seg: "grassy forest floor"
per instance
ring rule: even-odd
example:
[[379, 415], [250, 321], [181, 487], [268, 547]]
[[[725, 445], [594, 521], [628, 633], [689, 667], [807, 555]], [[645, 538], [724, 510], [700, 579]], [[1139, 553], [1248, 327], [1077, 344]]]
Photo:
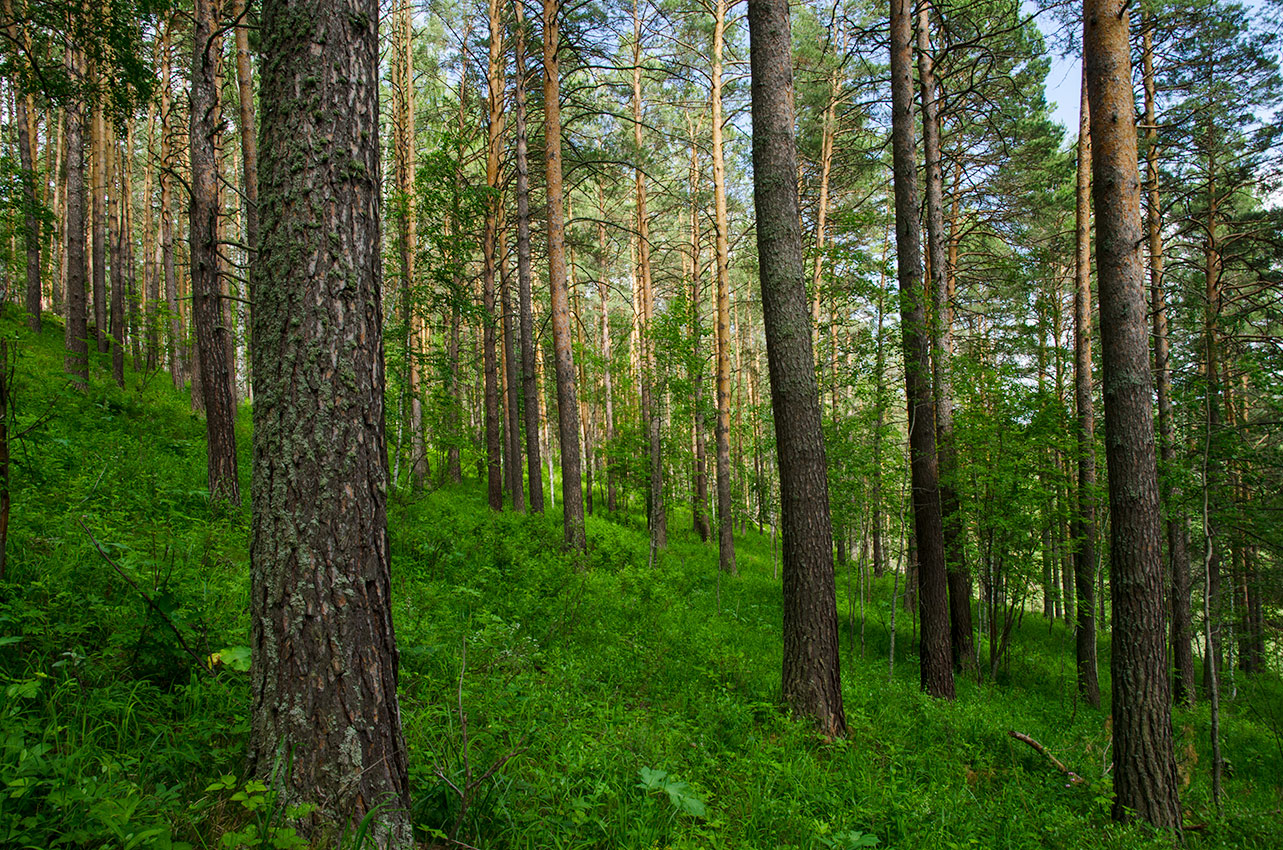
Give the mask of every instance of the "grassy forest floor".
[[[651, 568], [641, 514], [588, 519], [589, 553], [580, 564], [561, 552], [560, 516], [492, 515], [479, 485], [469, 483], [413, 499], [395, 495], [389, 505], [403, 720], [409, 751], [415, 823], [426, 843], [453, 830], [461, 815], [457, 787], [474, 780], [456, 838], [478, 848], [1081, 848], [1171, 847], [1169, 837], [1109, 821], [1109, 715], [1074, 701], [1071, 635], [1029, 611], [1015, 634], [1010, 666], [995, 682], [960, 681], [957, 702], [939, 703], [918, 693], [911, 618], [901, 611], [894, 678], [887, 679], [891, 576], [874, 582], [860, 652], [858, 602], [855, 637], [844, 624], [842, 673], [850, 738], [826, 743], [779, 711], [781, 604], [770, 539], [751, 531], [737, 538], [741, 577], [718, 579], [716, 550], [685, 531], [690, 516], [674, 515], [671, 547]], [[0, 329], [17, 340], [11, 437], [13, 501], [6, 582], [0, 584], [0, 848], [290, 847], [292, 837], [268, 792], [243, 777], [248, 721], [248, 510], [218, 513], [207, 506], [203, 425], [164, 374], [127, 374], [127, 389], [117, 390], [99, 363], [88, 395], [76, 393], [62, 379], [62, 328], [51, 324], [38, 340], [7, 318]], [[1210, 803], [1207, 707], [1175, 713], [1175, 728], [1191, 847], [1283, 848], [1283, 689], [1274, 675], [1239, 684], [1222, 721], [1228, 768], [1222, 817]], [[1088, 782], [1073, 785], [1008, 730], [1034, 736]], [[240, 428], [242, 491], [249, 493], [249, 415], [244, 409]], [[155, 602], [155, 611], [96, 550], [88, 534]], [[839, 612], [848, 625], [847, 575], [839, 573]], [[221, 660], [212, 676], [196, 664], [214, 652]]]

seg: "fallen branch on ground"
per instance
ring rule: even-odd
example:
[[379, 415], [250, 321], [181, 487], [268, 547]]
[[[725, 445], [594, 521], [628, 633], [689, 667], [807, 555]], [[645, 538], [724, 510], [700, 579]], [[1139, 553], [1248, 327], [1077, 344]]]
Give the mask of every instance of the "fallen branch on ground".
[[1053, 755], [1039, 742], [1027, 735], [1010, 729], [1009, 736], [1027, 744], [1040, 754], [1047, 758], [1054, 767], [1068, 778], [1071, 784], [1085, 784], [1086, 780], [1068, 769], [1066, 765]]

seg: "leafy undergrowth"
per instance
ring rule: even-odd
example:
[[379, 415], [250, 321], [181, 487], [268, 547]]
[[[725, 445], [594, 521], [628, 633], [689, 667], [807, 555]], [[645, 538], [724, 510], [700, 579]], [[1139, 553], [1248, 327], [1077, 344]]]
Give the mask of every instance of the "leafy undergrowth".
[[[826, 742], [779, 711], [781, 597], [769, 539], [751, 531], [737, 538], [741, 576], [719, 577], [715, 548], [678, 529], [690, 518], [674, 514], [672, 546], [650, 567], [644, 529], [637, 515], [589, 518], [587, 556], [563, 554], [558, 511], [539, 517], [490, 513], [478, 488], [463, 484], [416, 498], [397, 493], [389, 506], [403, 719], [410, 756], [414, 820], [426, 844], [449, 835], [478, 848], [892, 848], [1171, 847], [1168, 837], [1109, 821], [1109, 716], [1073, 700], [1072, 637], [1029, 612], [1015, 634], [1011, 662], [995, 682], [960, 681], [957, 702], [941, 704], [918, 693], [911, 617], [899, 611], [895, 676], [888, 678], [891, 576], [874, 583], [862, 634], [839, 579], [848, 738]], [[62, 382], [60, 328], [36, 341], [6, 321], [19, 340], [14, 434], [36, 425], [15, 444], [7, 581], [0, 591], [0, 848], [289, 847], [291, 836], [268, 791], [243, 777], [249, 694], [240, 649], [247, 641], [248, 511], [212, 513], [205, 503], [203, 425], [163, 375], [130, 375], [125, 390], [111, 388], [100, 370], [87, 396], [68, 390]], [[1240, 684], [1222, 725], [1229, 765], [1223, 816], [1210, 805], [1206, 708], [1175, 714], [1177, 741], [1191, 847], [1283, 847], [1283, 690], [1274, 676]], [[1007, 735], [1013, 728], [1038, 739], [1087, 782], [1071, 785], [1033, 750]], [[152, 599], [153, 607], [96, 551], [90, 532], [113, 562]], [[241, 429], [243, 488], [248, 486], [248, 422]], [[198, 667], [217, 652], [219, 663], [211, 676]]]

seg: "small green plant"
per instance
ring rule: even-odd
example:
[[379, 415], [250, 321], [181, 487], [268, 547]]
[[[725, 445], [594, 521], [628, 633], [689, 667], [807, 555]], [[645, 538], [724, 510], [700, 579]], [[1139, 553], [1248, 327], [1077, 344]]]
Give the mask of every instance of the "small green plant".
[[687, 782], [670, 779], [665, 771], [644, 767], [639, 770], [640, 781], [637, 786], [648, 792], [666, 792], [672, 806], [678, 811], [702, 819], [707, 817], [706, 804], [694, 794]]
[[220, 845], [227, 850], [301, 850], [307, 846], [306, 840], [299, 836], [294, 828], [283, 823], [305, 817], [316, 809], [315, 805], [307, 803], [280, 807], [278, 793], [260, 780], [250, 780], [239, 786], [235, 777], [228, 773], [206, 787], [206, 793], [231, 792], [228, 801], [239, 805], [251, 819], [242, 829], [223, 833]]

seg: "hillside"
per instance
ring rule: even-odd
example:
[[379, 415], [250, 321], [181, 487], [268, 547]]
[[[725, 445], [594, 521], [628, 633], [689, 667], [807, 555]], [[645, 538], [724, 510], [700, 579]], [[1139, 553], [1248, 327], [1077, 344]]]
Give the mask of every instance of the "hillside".
[[[1029, 610], [1017, 624], [1010, 664], [994, 682], [960, 678], [957, 702], [940, 703], [919, 694], [911, 613], [898, 611], [894, 675], [887, 677], [893, 575], [875, 581], [862, 607], [849, 573], [838, 572], [847, 740], [824, 741], [778, 711], [781, 614], [771, 537], [750, 529], [738, 538], [740, 577], [719, 577], [716, 550], [689, 533], [689, 513], [673, 513], [671, 547], [651, 566], [641, 512], [588, 519], [589, 554], [580, 560], [562, 553], [560, 518], [490, 513], [480, 485], [471, 481], [413, 499], [396, 492], [389, 507], [403, 721], [409, 749], [415, 824], [425, 845], [495, 848], [1074, 848], [1169, 847], [1168, 837], [1109, 821], [1109, 718], [1074, 699], [1072, 636]], [[5, 582], [0, 584], [1, 848], [292, 847], [286, 816], [266, 789], [244, 779], [248, 719], [248, 512], [212, 512], [206, 500], [203, 425], [162, 374], [127, 373], [126, 389], [116, 390], [99, 363], [87, 396], [69, 389], [61, 377], [62, 330], [52, 323], [38, 340], [7, 317], [2, 328], [16, 354], [9, 425], [12, 503]], [[1210, 803], [1207, 707], [1174, 714], [1190, 847], [1283, 847], [1283, 689], [1276, 678], [1241, 676], [1226, 693], [1222, 731], [1229, 765], [1222, 816]], [[1045, 757], [1007, 733], [1031, 735], [1085, 781], [1071, 784]], [[242, 488], [249, 492], [249, 411], [241, 410]], [[1101, 672], [1108, 671], [1108, 640], [1102, 640]]]

